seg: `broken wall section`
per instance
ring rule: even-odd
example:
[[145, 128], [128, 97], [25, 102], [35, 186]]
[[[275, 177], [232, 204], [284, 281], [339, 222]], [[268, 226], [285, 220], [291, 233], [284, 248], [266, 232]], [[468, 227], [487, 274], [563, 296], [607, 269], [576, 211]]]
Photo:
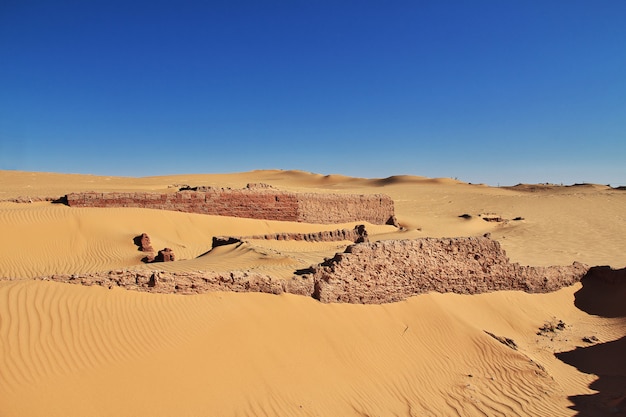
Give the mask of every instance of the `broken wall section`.
[[533, 267], [511, 263], [498, 242], [486, 237], [452, 238], [384, 241], [351, 245], [342, 253], [311, 269], [311, 277], [315, 285], [313, 297], [323, 302], [370, 303], [386, 303], [402, 300], [414, 295], [433, 291], [472, 294], [503, 290], [519, 290], [531, 293], [541, 293], [554, 291], [579, 281], [587, 272], [589, 268], [579, 263], [567, 266]]

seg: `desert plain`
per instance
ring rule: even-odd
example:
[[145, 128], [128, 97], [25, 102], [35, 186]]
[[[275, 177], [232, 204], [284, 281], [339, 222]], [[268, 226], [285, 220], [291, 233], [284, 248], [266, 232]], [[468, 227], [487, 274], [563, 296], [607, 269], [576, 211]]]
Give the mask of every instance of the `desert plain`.
[[[622, 279], [626, 265], [626, 191], [605, 185], [585, 184], [566, 186], [543, 184], [498, 187], [413, 176], [368, 179], [294, 171], [268, 170], [229, 174], [198, 174], [134, 178], [0, 170], [0, 416], [611, 416], [626, 416], [626, 279]], [[131, 270], [177, 272], [214, 272], [245, 271], [283, 279], [344, 251], [352, 242], [245, 239], [237, 245], [212, 246], [213, 237], [321, 232], [354, 227], [365, 222], [324, 224], [229, 217], [131, 207], [72, 207], [54, 200], [73, 192], [174, 192], [183, 186], [242, 187], [259, 182], [288, 192], [334, 194], [384, 194], [393, 199], [398, 226], [365, 223], [370, 242], [489, 235], [503, 248], [512, 262], [532, 266], [583, 264], [612, 267], [612, 280], [587, 279], [551, 292], [495, 291], [472, 295], [432, 292], [382, 304], [324, 303], [304, 295], [217, 291], [194, 295], [149, 293], [98, 285], [74, 285], [40, 277]], [[147, 232], [155, 249], [172, 248], [176, 261], [145, 264], [133, 238]]]

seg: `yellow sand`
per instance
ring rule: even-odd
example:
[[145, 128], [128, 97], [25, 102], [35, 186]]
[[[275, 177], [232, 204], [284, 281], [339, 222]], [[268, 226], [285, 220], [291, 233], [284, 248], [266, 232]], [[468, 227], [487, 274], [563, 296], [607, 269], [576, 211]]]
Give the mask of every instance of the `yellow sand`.
[[[57, 273], [79, 273], [120, 268], [147, 268], [131, 239], [144, 231], [150, 235], [154, 248], [171, 247], [181, 261], [157, 267], [173, 270], [215, 270], [248, 269], [283, 277], [343, 249], [346, 242], [319, 243], [252, 241], [238, 248], [223, 247], [209, 253], [212, 236], [331, 230], [356, 224], [318, 225], [230, 218], [130, 208], [78, 209], [48, 202], [18, 203], [0, 202], [0, 277], [18, 280], [0, 282], [0, 416], [352, 416], [472, 416], [477, 415], [573, 416], [573, 399], [594, 396], [590, 386], [597, 378], [559, 360], [553, 353], [587, 345], [580, 338], [593, 335], [606, 343], [626, 336], [626, 319], [592, 316], [573, 305], [581, 284], [542, 296], [509, 291], [478, 295], [428, 294], [387, 305], [326, 305], [305, 297], [286, 295], [215, 293], [196, 296], [160, 295], [28, 280], [32, 277]], [[512, 260], [531, 265], [568, 264], [576, 260], [591, 264], [626, 265], [626, 192], [599, 186], [558, 188], [531, 192], [464, 184], [451, 180], [401, 176], [378, 181], [291, 171], [262, 171], [234, 174], [130, 178], [0, 171], [0, 201], [22, 196], [55, 197], [73, 191], [173, 191], [181, 184], [242, 187], [249, 182], [262, 182], [293, 191], [389, 194], [395, 201], [398, 220], [407, 230], [399, 233], [389, 226], [366, 225], [373, 239], [476, 235], [489, 232], [502, 243]], [[546, 321], [564, 320], [568, 328], [549, 337], [535, 334]], [[477, 215], [489, 213], [523, 220], [498, 223], [485, 222]], [[518, 350], [510, 349], [484, 332], [516, 340]], [[467, 220], [457, 216], [466, 213], [473, 216]]]

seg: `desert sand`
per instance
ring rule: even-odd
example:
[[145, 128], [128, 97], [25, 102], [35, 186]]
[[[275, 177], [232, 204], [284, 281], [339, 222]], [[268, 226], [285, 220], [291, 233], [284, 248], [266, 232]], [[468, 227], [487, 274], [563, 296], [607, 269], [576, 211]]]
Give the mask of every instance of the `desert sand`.
[[[324, 304], [303, 295], [216, 292], [198, 295], [153, 294], [34, 280], [43, 275], [84, 273], [121, 269], [157, 269], [175, 271], [253, 271], [281, 278], [342, 251], [349, 242], [314, 242], [251, 240], [237, 247], [225, 246], [211, 251], [212, 237], [322, 231], [353, 227], [360, 222], [328, 225], [236, 218], [135, 208], [76, 208], [48, 201], [74, 191], [174, 191], [182, 185], [243, 188], [247, 183], [263, 183], [294, 192], [384, 194], [394, 199], [396, 215], [401, 227], [366, 224], [371, 240], [492, 235], [514, 261], [526, 265], [568, 265], [575, 261], [618, 269], [626, 267], [626, 191], [599, 185], [491, 187], [452, 180], [405, 176], [371, 179], [276, 170], [229, 174], [185, 175], [136, 178], [8, 171], [0, 173], [0, 416], [446, 416], [626, 416], [626, 284], [607, 285], [584, 282], [544, 295], [510, 291], [471, 295], [429, 293], [382, 305]], [[154, 248], [173, 248], [177, 262], [144, 265], [132, 237], [148, 232]], [[517, 350], [498, 341], [488, 333], [514, 340]], [[500, 217], [502, 222], [483, 221], [484, 217]]]

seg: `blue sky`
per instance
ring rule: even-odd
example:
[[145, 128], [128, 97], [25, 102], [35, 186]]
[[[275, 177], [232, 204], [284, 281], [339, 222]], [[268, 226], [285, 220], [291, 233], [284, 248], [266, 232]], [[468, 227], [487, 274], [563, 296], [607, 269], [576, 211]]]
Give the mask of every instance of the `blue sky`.
[[530, 182], [626, 184], [626, 1], [527, 0], [459, 1], [180, 1], [55, 1], [1, 0], [0, 5], [0, 169], [140, 176], [182, 173], [214, 173], [276, 168], [369, 177], [409, 174], [437, 177], [456, 177], [467, 182], [495, 184]]

